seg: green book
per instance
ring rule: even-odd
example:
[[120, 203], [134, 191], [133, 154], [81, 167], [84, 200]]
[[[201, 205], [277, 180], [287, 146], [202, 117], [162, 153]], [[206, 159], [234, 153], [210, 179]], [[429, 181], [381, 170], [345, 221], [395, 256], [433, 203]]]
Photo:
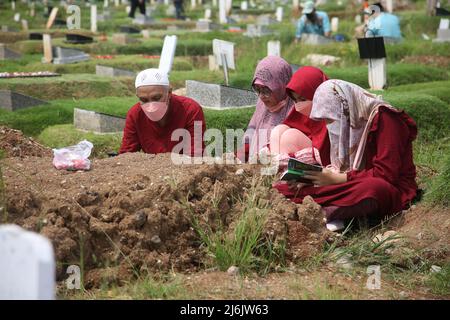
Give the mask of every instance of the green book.
[[302, 162], [294, 158], [290, 158], [288, 161], [288, 166], [286, 171], [282, 174], [280, 179], [286, 181], [293, 181], [305, 183], [312, 184], [312, 181], [302, 177], [305, 175], [305, 171], [316, 171], [318, 172], [322, 171], [322, 167], [317, 165], [313, 165]]

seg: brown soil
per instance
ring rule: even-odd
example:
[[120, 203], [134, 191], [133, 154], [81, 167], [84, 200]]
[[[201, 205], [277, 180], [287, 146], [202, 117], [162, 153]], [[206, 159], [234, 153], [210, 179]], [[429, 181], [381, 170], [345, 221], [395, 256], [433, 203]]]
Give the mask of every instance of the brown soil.
[[[53, 240], [58, 266], [58, 273], [62, 278], [67, 264], [85, 264], [87, 286], [96, 285], [107, 275], [120, 280], [127, 279], [135, 272], [146, 270], [168, 270], [172, 268], [186, 272], [196, 270], [204, 263], [205, 251], [200, 248], [199, 238], [192, 225], [192, 216], [196, 218], [202, 226], [208, 225], [213, 230], [217, 228], [218, 218], [225, 227], [231, 228], [243, 210], [241, 202], [235, 201], [236, 197], [246, 195], [251, 186], [252, 176], [258, 175], [258, 167], [247, 165], [234, 166], [228, 165], [193, 165], [181, 166], [173, 165], [169, 154], [152, 155], [136, 153], [105, 159], [95, 159], [92, 163], [92, 170], [87, 172], [77, 172], [59, 171], [53, 168], [51, 157], [33, 158], [9, 158], [2, 161], [2, 167], [6, 189], [8, 221], [41, 233]], [[307, 219], [308, 210], [292, 203], [270, 188], [269, 184], [257, 186], [262, 201], [270, 204], [269, 216], [264, 234], [275, 242], [292, 242], [293, 251], [289, 256], [299, 258], [310, 256], [322, 247], [322, 232], [318, 231], [318, 225], [322, 226], [322, 219]], [[113, 272], [100, 272], [107, 267], [115, 267]], [[297, 233], [301, 228], [302, 234], [301, 239], [309, 239], [303, 244]], [[236, 169], [244, 169], [244, 174], [236, 175]]]
[[51, 156], [52, 153], [50, 149], [42, 145], [35, 141], [31, 138], [24, 136], [22, 132], [18, 130], [11, 129], [6, 127], [0, 126], [0, 149], [4, 152], [6, 157], [20, 157], [20, 158], [32, 156], [41, 157], [47, 156]]

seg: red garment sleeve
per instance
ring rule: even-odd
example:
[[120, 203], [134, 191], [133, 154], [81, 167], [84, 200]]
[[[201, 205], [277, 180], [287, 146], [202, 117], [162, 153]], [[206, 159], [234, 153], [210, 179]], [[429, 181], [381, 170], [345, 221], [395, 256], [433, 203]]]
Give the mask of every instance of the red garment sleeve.
[[133, 108], [127, 114], [125, 126], [123, 134], [122, 143], [119, 152], [120, 154], [128, 152], [136, 152], [141, 150], [141, 146], [138, 138], [136, 126], [136, 122], [133, 116]]
[[[193, 111], [189, 114], [189, 118], [186, 129], [189, 131], [191, 139], [191, 156], [197, 156], [199, 157], [203, 155], [203, 151], [205, 147], [203, 138], [206, 128], [205, 120], [202, 108], [197, 104], [193, 107]], [[196, 125], [195, 122], [201, 122], [201, 135], [197, 135], [199, 130], [195, 130]]]
[[368, 177], [376, 177], [381, 178], [390, 183], [394, 184], [398, 181], [400, 169], [402, 165], [402, 155], [407, 144], [409, 136], [409, 129], [396, 114], [388, 111], [380, 111], [374, 120], [372, 127], [376, 125], [375, 138], [376, 152], [372, 161], [373, 167], [369, 169], [359, 170], [354, 170], [347, 173], [347, 181]]

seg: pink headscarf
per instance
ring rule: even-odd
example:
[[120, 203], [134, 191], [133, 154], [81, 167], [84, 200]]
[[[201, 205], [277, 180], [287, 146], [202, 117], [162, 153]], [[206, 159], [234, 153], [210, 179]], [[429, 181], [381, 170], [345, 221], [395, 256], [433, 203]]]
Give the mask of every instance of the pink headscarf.
[[256, 83], [266, 86], [271, 90], [279, 104], [278, 108], [274, 112], [270, 112], [261, 99], [258, 98], [255, 111], [251, 119], [244, 137], [250, 145], [250, 156], [254, 155], [263, 147], [269, 143], [271, 129], [282, 122], [287, 116], [293, 105], [293, 101], [286, 95], [286, 87], [292, 75], [292, 70], [289, 64], [282, 58], [275, 56], [267, 56], [259, 62], [256, 68], [252, 84]]
[[388, 104], [378, 96], [372, 94], [360, 87], [354, 84], [340, 80], [328, 80], [318, 87], [314, 96], [312, 110], [309, 118], [316, 120], [333, 120], [332, 124], [327, 124], [328, 131], [331, 145], [330, 154], [331, 166], [335, 169], [341, 171], [358, 170], [364, 168], [363, 157], [368, 135], [373, 120], [380, 106], [384, 106], [396, 111], [399, 111]]

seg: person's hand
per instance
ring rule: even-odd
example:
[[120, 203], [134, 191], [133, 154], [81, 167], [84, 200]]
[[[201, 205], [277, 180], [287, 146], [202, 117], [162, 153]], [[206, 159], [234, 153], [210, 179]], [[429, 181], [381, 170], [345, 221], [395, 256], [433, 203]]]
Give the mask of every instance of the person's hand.
[[287, 181], [288, 189], [292, 192], [296, 192], [307, 184], [294, 181]]
[[344, 173], [337, 173], [328, 168], [323, 168], [322, 172], [310, 171], [305, 171], [305, 175], [303, 177], [312, 181], [314, 185], [320, 186], [324, 186], [338, 184], [343, 183], [347, 181], [347, 175]]

